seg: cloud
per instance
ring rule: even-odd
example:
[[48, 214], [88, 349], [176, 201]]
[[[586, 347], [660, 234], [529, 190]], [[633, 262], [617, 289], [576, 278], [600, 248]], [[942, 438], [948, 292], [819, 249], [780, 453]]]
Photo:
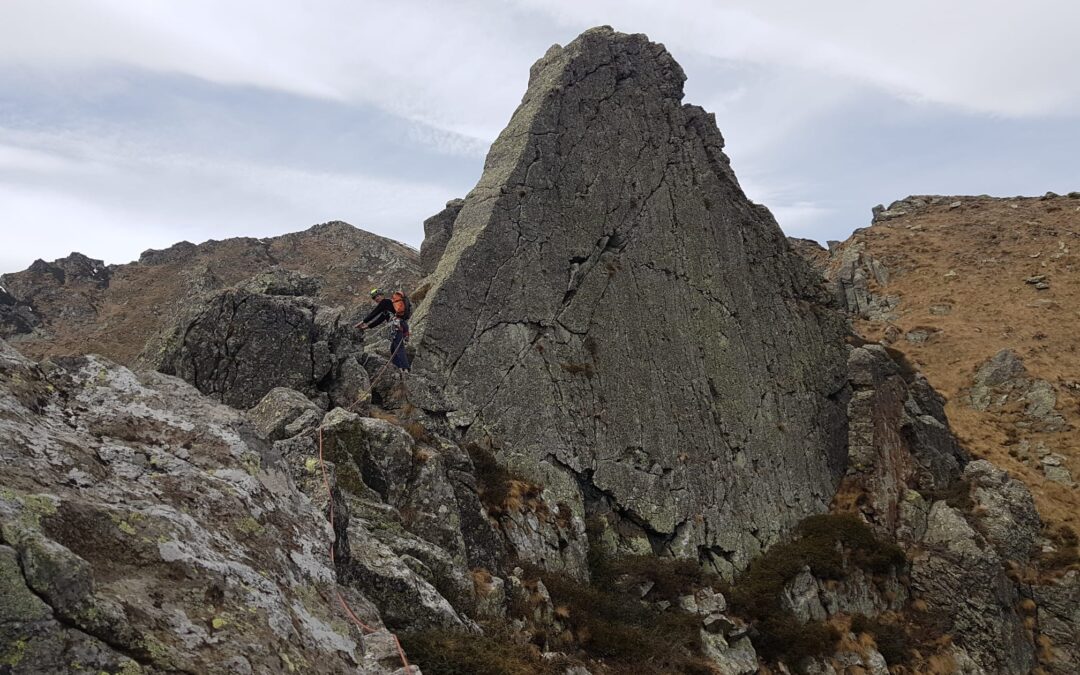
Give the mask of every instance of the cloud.
[[7, 0], [0, 6], [0, 225], [19, 253], [6, 246], [1, 265], [64, 254], [72, 247], [114, 261], [128, 260], [145, 247], [240, 234], [265, 236], [336, 218], [416, 244], [422, 219], [476, 183], [486, 147], [506, 123], [525, 89], [529, 66], [554, 42], [565, 43], [591, 25], [608, 24], [664, 42], [688, 73], [687, 100], [715, 111], [736, 170], [750, 197], [769, 206], [787, 231], [821, 239], [842, 238], [868, 221], [869, 206], [916, 192], [1036, 193], [1080, 189], [1080, 79], [1074, 76], [1080, 45], [1070, 34], [1080, 17], [1080, 4], [1060, 0], [875, 3], [856, 0], [809, 3], [793, 0], [690, 0], [662, 5], [644, 0], [528, 0], [440, 2], [433, 0], [313, 0], [303, 5], [269, 0], [156, 0], [150, 3], [125, 0]]
[[37, 134], [0, 128], [0, 135], [23, 145], [0, 145], [0, 224], [4, 229], [5, 245], [0, 270], [11, 271], [25, 267], [35, 258], [53, 259], [75, 250], [111, 263], [127, 262], [147, 248], [163, 248], [183, 238], [196, 241], [237, 236], [268, 236], [305, 228], [317, 222], [340, 219], [418, 247], [421, 220], [439, 209], [454, 190], [446, 185], [399, 181], [347, 171], [316, 171], [173, 153], [147, 152], [145, 147], [94, 136]]

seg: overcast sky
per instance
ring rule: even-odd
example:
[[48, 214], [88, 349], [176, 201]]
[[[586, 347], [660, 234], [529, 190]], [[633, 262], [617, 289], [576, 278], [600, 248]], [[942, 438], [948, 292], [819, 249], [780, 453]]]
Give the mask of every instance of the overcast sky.
[[418, 247], [424, 219], [476, 184], [487, 147], [510, 117], [526, 87], [529, 66], [553, 43], [565, 44], [589, 26], [607, 24], [663, 42], [687, 72], [686, 100], [714, 111], [736, 171], [750, 197], [769, 206], [788, 235], [839, 240], [868, 223], [872, 205], [919, 193], [1017, 195], [1080, 190], [1080, 3], [1070, 0], [908, 0], [888, 3], [866, 0], [755, 0], [656, 2], [637, 0], [380, 1], [344, 0], [1, 0], [0, 22], [0, 273], [24, 268], [36, 258], [54, 259], [75, 250], [111, 263], [128, 262], [145, 249], [243, 235], [277, 235], [336, 218]]

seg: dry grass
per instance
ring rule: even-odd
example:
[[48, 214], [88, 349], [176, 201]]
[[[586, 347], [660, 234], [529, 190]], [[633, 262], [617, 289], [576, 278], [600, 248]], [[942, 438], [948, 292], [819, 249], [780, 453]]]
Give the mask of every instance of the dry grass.
[[497, 461], [491, 451], [473, 442], [465, 447], [472, 461], [478, 485], [479, 496], [489, 515], [496, 516], [521, 509], [526, 505], [537, 508], [542, 508], [541, 495], [543, 488], [505, 467]]
[[[1075, 431], [1036, 433], [1016, 425], [1023, 420], [1014, 412], [979, 412], [964, 401], [977, 366], [1005, 347], [1019, 353], [1031, 375], [1052, 382], [1058, 394], [1058, 411], [1073, 429], [1080, 428], [1080, 390], [1073, 385], [1080, 377], [1080, 333], [1075, 328], [1080, 319], [1080, 200], [1062, 197], [1053, 199], [1012, 199], [962, 198], [962, 207], [935, 206], [905, 217], [876, 224], [852, 238], [866, 243], [866, 250], [888, 268], [890, 281], [881, 291], [901, 298], [896, 324], [903, 332], [919, 327], [933, 330], [935, 337], [920, 345], [901, 338], [894, 345], [947, 399], [946, 411], [954, 429], [974, 456], [988, 458], [1023, 480], [1032, 490], [1041, 515], [1048, 523], [1080, 529], [1080, 490], [1047, 480], [1036, 461], [1025, 462], [1016, 449], [1018, 441], [1043, 442], [1049, 451], [1065, 456], [1075, 477], [1080, 478], [1080, 444], [1075, 443]], [[858, 321], [855, 328], [865, 337], [876, 340], [883, 338], [887, 323]], [[1051, 287], [1039, 291], [1023, 279], [1036, 274], [1047, 274]], [[932, 314], [930, 306], [947, 304], [953, 307], [948, 315]]]

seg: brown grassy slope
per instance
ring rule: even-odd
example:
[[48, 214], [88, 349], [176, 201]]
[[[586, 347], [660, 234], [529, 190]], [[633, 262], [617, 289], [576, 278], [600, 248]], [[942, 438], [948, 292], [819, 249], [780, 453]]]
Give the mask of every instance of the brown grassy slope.
[[414, 287], [420, 276], [417, 252], [403, 245], [337, 221], [315, 226], [307, 230], [266, 239], [236, 238], [194, 245], [183, 243], [162, 251], [147, 251], [137, 262], [112, 266], [106, 289], [70, 277], [58, 287], [49, 275], [33, 275], [31, 270], [4, 276], [5, 283], [15, 296], [35, 294], [31, 301], [37, 314], [45, 320], [44, 331], [11, 340], [13, 345], [32, 358], [39, 359], [52, 355], [98, 353], [129, 366], [133, 364], [149, 338], [173, 323], [182, 311], [207, 292], [234, 285], [277, 266], [322, 279], [319, 298], [329, 305], [349, 306], [367, 302], [367, 290], [374, 285]]
[[[957, 196], [856, 232], [843, 246], [865, 241], [866, 251], [885, 264], [890, 274], [887, 286], [876, 291], [901, 296], [894, 323], [903, 333], [893, 344], [917, 364], [936, 388], [948, 398], [947, 413], [958, 436], [974, 455], [987, 458], [1022, 478], [1031, 488], [1046, 521], [1080, 528], [1080, 489], [1046, 480], [1036, 458], [1025, 461], [1017, 456], [1021, 441], [1044, 442], [1049, 450], [1065, 456], [1074, 478], [1080, 482], [1080, 199], [1066, 197], [1001, 199]], [[1058, 433], [1036, 433], [1017, 425], [1021, 418], [1014, 412], [977, 412], [965, 402], [978, 365], [1004, 348], [1011, 348], [1021, 357], [1032, 376], [1050, 381], [1057, 393], [1057, 411], [1065, 417], [1069, 427]], [[856, 321], [856, 330], [869, 339], [884, 339], [889, 322]], [[1046, 275], [1050, 289], [1039, 290], [1024, 280], [1035, 275]], [[931, 335], [925, 343], [910, 342], [907, 333], [921, 328]], [[951, 305], [951, 312], [942, 316], [942, 305]]]

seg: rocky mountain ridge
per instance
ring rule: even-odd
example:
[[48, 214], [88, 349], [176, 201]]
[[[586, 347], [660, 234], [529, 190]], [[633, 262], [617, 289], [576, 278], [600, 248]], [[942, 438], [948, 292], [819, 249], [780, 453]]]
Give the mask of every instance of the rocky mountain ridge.
[[367, 302], [367, 291], [375, 284], [391, 284], [413, 289], [420, 275], [418, 254], [407, 246], [337, 221], [317, 225], [305, 231], [262, 239], [237, 238], [193, 244], [183, 241], [164, 250], [146, 250], [136, 262], [112, 266], [78, 253], [49, 263], [38, 259], [25, 271], [3, 275], [0, 284], [6, 291], [0, 298], [0, 334], [33, 358], [60, 355], [98, 353], [127, 365], [135, 365], [149, 340], [170, 329], [178, 314], [209, 294], [275, 270], [295, 272], [314, 278], [318, 286], [311, 294], [327, 304], [348, 307]]
[[848, 240], [810, 254], [830, 280], [838, 300], [854, 319], [854, 329], [868, 339], [879, 340], [905, 354], [947, 398], [947, 414], [968, 448], [1020, 476], [1033, 489], [1040, 510], [1052, 525], [1080, 529], [1080, 494], [1074, 478], [1080, 470], [1075, 433], [1080, 426], [1079, 343], [1073, 326], [1079, 317], [1080, 269], [1076, 252], [1080, 242], [1080, 194], [1060, 196], [1049, 193], [1041, 197], [913, 196], [875, 210], [873, 225], [857, 232]]
[[[681, 102], [682, 70], [661, 45], [599, 27], [537, 62], [521, 107], [491, 150], [477, 189], [425, 223], [424, 292], [416, 294], [415, 372], [402, 378], [387, 365], [384, 340], [365, 342], [313, 277], [339, 274], [342, 268], [296, 271], [254, 252], [251, 273], [177, 301], [174, 324], [133, 352], [160, 371], [135, 372], [96, 355], [29, 360], [0, 340], [0, 669], [13, 673], [340, 672], [417, 673], [877, 673], [1069, 673], [1080, 659], [1080, 583], [1074, 531], [1046, 526], [1025, 483], [983, 458], [950, 424], [957, 398], [944, 399], [888, 334], [872, 342], [848, 332], [844, 314], [907, 313], [913, 299], [883, 300], [878, 287], [908, 274], [866, 244], [853, 256], [813, 252], [810, 259], [845, 270], [827, 282], [799, 257], [766, 211], [742, 195], [711, 116]], [[991, 363], [966, 400], [1007, 410], [1034, 435], [1068, 434], [1068, 414], [1047, 401], [1046, 374], [1004, 355]], [[33, 288], [94, 299], [120, 272], [74, 258], [35, 273]], [[181, 245], [146, 262], [174, 266], [193, 253]], [[906, 324], [905, 342], [932, 345], [934, 331]], [[243, 240], [221, 247], [253, 251]]]

